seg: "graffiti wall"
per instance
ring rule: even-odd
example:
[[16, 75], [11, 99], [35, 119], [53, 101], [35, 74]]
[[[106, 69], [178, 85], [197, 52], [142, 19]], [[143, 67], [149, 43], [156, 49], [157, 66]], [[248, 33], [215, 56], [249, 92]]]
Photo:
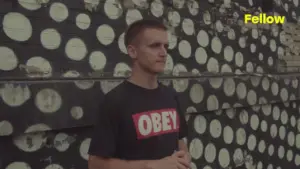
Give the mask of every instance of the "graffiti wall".
[[[300, 125], [299, 78], [295, 76], [280, 76], [273, 74], [279, 71], [278, 67], [286, 53], [287, 36], [280, 25], [249, 26], [243, 23], [243, 16], [246, 12], [256, 14], [255, 9], [259, 2], [252, 0], [242, 2], [226, 0], [215, 1], [175, 0], [171, 1], [151, 0], [25, 0], [8, 1], [0, 1], [0, 19], [1, 23], [0, 40], [0, 78], [1, 82], [0, 119], [0, 152], [0, 168], [7, 169], [72, 169], [87, 168], [87, 152], [95, 118], [103, 95], [119, 84], [120, 80], [91, 80], [67, 82], [52, 81], [19, 83], [9, 83], [4, 81], [13, 78], [75, 78], [99, 76], [122, 77], [130, 71], [129, 61], [124, 44], [124, 32], [127, 26], [136, 20], [147, 18], [157, 19], [165, 23], [169, 29], [169, 53], [166, 69], [175, 79], [161, 81], [165, 84], [173, 87], [180, 96], [182, 111], [186, 112], [186, 117], [189, 127], [189, 136], [187, 140], [190, 152], [193, 158], [192, 169], [238, 168], [263, 169], [300, 168]], [[299, 0], [274, 1], [276, 14], [285, 16], [290, 23], [300, 18]], [[199, 78], [177, 79], [178, 74], [186, 72], [205, 76]], [[212, 73], [220, 76], [209, 77]]]

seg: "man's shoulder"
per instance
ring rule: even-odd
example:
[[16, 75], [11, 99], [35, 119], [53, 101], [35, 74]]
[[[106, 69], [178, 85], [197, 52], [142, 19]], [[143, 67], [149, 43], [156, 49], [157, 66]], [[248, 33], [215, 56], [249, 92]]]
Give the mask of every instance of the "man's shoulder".
[[122, 98], [124, 95], [127, 89], [124, 81], [122, 82], [115, 87], [105, 94], [105, 98], [111, 100], [109, 101], [116, 100], [119, 98]]
[[170, 95], [172, 95], [176, 96], [177, 94], [176, 90], [172, 87], [171, 86], [167, 86], [161, 83], [160, 82], [160, 86], [163, 91], [164, 92]]

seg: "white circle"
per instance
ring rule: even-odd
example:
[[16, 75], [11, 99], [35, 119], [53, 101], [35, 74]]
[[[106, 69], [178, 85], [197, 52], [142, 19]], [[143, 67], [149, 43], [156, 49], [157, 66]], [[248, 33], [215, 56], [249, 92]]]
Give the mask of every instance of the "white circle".
[[9, 12], [4, 16], [2, 24], [4, 32], [7, 36], [13, 40], [21, 42], [27, 41], [32, 35], [33, 29], [29, 19], [27, 17], [20, 13], [14, 12]]
[[250, 125], [253, 130], [257, 130], [259, 126], [259, 119], [257, 115], [255, 114], [253, 114], [250, 119]]
[[204, 91], [203, 87], [199, 84], [195, 84], [191, 87], [190, 92], [190, 97], [193, 103], [197, 104], [201, 103], [204, 97]]
[[287, 159], [290, 163], [293, 159], [293, 151], [292, 150], [288, 150], [286, 155], [287, 157]]
[[244, 57], [242, 53], [241, 52], [237, 52], [235, 55], [235, 63], [238, 67], [242, 67], [244, 62]]
[[278, 131], [277, 130], [277, 126], [274, 124], [272, 124], [270, 128], [270, 134], [272, 138], [275, 138], [277, 135]]
[[99, 70], [103, 70], [106, 64], [107, 60], [105, 55], [100, 51], [95, 51], [91, 53], [89, 59], [89, 63], [92, 69], [96, 71]]
[[236, 165], [240, 165], [241, 162], [244, 161], [244, 156], [242, 150], [239, 148], [235, 149], [235, 150], [233, 154], [233, 161]]
[[[189, 80], [185, 79], [181, 79], [179, 80], [172, 80], [173, 85], [174, 89], [178, 92], [183, 92], [188, 89]], [[187, 71], [186, 67], [182, 64], [176, 64], [174, 67], [173, 71], [173, 75], [176, 76], [180, 73], [178, 72], [187, 72]]]
[[283, 146], [281, 144], [278, 149], [278, 156], [280, 159], [284, 159], [283, 158], [285, 154], [285, 150]]
[[244, 99], [246, 97], [247, 93], [247, 89], [245, 84], [241, 82], [237, 85], [236, 89], [236, 93], [239, 99]]
[[206, 147], [205, 146], [205, 150], [204, 157], [205, 155], [205, 160], [210, 163], [214, 162], [214, 161], [216, 157], [216, 148], [213, 143], [208, 143]]
[[13, 132], [13, 127], [11, 123], [9, 121], [3, 120], [4, 121], [0, 121], [0, 136], [7, 136], [12, 134]]
[[84, 113], [82, 107], [78, 106], [75, 106], [71, 108], [70, 113], [73, 118], [77, 120], [82, 118]]
[[185, 18], [184, 20], [183, 18], [182, 25], [182, 29], [186, 35], [193, 35], [194, 33], [194, 23], [191, 19], [187, 18]]
[[118, 40], [118, 44], [119, 48], [121, 51], [122, 52], [125, 54], [128, 54], [127, 49], [125, 45], [124, 40], [125, 33], [123, 33], [119, 36]]
[[43, 123], [37, 123], [39, 124], [35, 124], [30, 126], [26, 129], [24, 133], [32, 133], [40, 131], [48, 131], [52, 129], [47, 125]]
[[227, 34], [228, 39], [231, 40], [235, 40], [236, 37], [234, 29], [230, 28]]
[[222, 48], [222, 43], [218, 37], [213, 37], [212, 41], [211, 42], [211, 47], [212, 51], [216, 53], [217, 54], [219, 54], [221, 52]]
[[273, 66], [274, 62], [273, 58], [271, 56], [269, 57], [268, 58], [268, 64], [269, 66]]
[[67, 150], [70, 146], [71, 142], [75, 140], [70, 140], [71, 137], [64, 133], [58, 133], [54, 138], [53, 142], [54, 146], [59, 152], [63, 152]]
[[238, 145], [242, 145], [245, 144], [246, 140], [246, 133], [244, 129], [243, 128], [239, 128], [236, 132], [236, 142]]
[[164, 7], [164, 6], [161, 0], [154, 0], [151, 4], [150, 8], [152, 15], [153, 15], [158, 18], [162, 16], [163, 15]]
[[69, 15], [69, 12], [67, 7], [63, 3], [57, 2], [53, 2], [55, 3], [52, 3], [50, 7], [49, 14], [52, 19], [57, 22], [61, 22], [65, 20], [66, 20]]
[[278, 95], [279, 89], [278, 83], [274, 82], [273, 82], [271, 86], [271, 90], [273, 95], [275, 96]]
[[253, 38], [256, 39], [258, 39], [259, 34], [257, 29], [252, 29], [251, 33]]
[[229, 62], [231, 62], [233, 60], [234, 52], [232, 47], [230, 46], [226, 46], [224, 49], [224, 59]]
[[207, 47], [209, 44], [209, 37], [208, 33], [204, 30], [200, 30], [197, 35], [197, 41], [199, 45], [203, 47]]
[[52, 164], [54, 163], [51, 164], [44, 168], [47, 169], [64, 169], [61, 165], [57, 164]]
[[250, 47], [250, 49], [251, 53], [255, 53], [256, 51], [256, 45], [255, 44], [251, 44]]
[[281, 140], [285, 140], [284, 139], [286, 135], [286, 130], [284, 126], [280, 126], [279, 131], [279, 136]]
[[291, 126], [294, 127], [296, 126], [296, 118], [292, 115], [290, 119]]
[[223, 148], [219, 151], [218, 160], [222, 168], [225, 168], [229, 165], [230, 161], [230, 155], [227, 149], [225, 148]]
[[107, 17], [112, 20], [118, 19], [123, 13], [122, 4], [121, 6], [120, 1], [116, 0], [112, 0], [108, 1], [105, 1], [104, 6], [104, 11]]
[[207, 68], [208, 72], [215, 72], [213, 73], [219, 72], [219, 63], [217, 59], [213, 57], [210, 57], [207, 63]]
[[216, 96], [214, 95], [210, 95], [207, 100], [207, 109], [208, 111], [217, 110], [219, 107], [219, 102]]
[[258, 145], [258, 149], [260, 153], [264, 153], [266, 146], [266, 144], [264, 140], [261, 140]]
[[205, 64], [207, 62], [207, 58], [208, 58], [206, 50], [202, 47], [200, 47], [196, 49], [195, 54], [195, 58], [197, 63], [201, 65]]
[[220, 88], [223, 82], [223, 78], [209, 78], [209, 82], [212, 88], [216, 89]]
[[272, 111], [272, 109], [271, 105], [267, 104], [268, 105], [263, 105], [261, 106], [262, 110], [262, 112], [263, 112], [265, 116], [267, 116], [271, 115]]
[[264, 132], [266, 132], [268, 127], [268, 125], [266, 121], [264, 120], [262, 120], [261, 123], [261, 130]]
[[23, 105], [26, 101], [30, 99], [31, 95], [31, 93], [28, 86], [24, 86], [9, 84], [5, 84], [1, 90], [1, 94], [3, 102], [11, 107], [15, 107]]
[[200, 115], [199, 115], [195, 117], [194, 122], [194, 127], [196, 132], [200, 134], [203, 134], [206, 130], [207, 125], [206, 127], [207, 122], [204, 116]]
[[105, 45], [106, 46], [110, 44], [114, 41], [115, 37], [115, 34], [113, 28], [107, 24], [103, 24], [101, 25], [97, 28], [96, 33], [97, 38], [101, 44]]
[[272, 52], [275, 52], [277, 48], [276, 43], [277, 42], [273, 39], [271, 39], [270, 42], [270, 48]]
[[35, 104], [40, 111], [44, 113], [53, 113], [57, 111], [61, 108], [62, 103], [62, 99], [59, 93], [53, 89], [47, 88], [45, 89], [43, 89], [38, 92], [35, 98]]
[[65, 52], [68, 58], [70, 58], [72, 60], [79, 61], [85, 58], [86, 55], [88, 51], [87, 50], [86, 43], [85, 45], [84, 41], [78, 38], [73, 38], [67, 41], [65, 48]]
[[247, 97], [247, 101], [249, 105], [255, 105], [257, 101], [257, 96], [255, 91], [251, 89], [248, 91]]
[[167, 17], [169, 22], [172, 27], [176, 27], [179, 26], [181, 20], [179, 12], [178, 12], [174, 10], [169, 12], [168, 11], [168, 15]]
[[270, 146], [269, 144], [268, 151], [269, 156], [272, 156], [274, 153], [274, 147], [272, 144]]
[[40, 35], [40, 38], [42, 46], [47, 49], [52, 50], [59, 48], [59, 47], [61, 43], [61, 36], [57, 30], [52, 28], [48, 28], [48, 29], [43, 30]]
[[228, 73], [232, 73], [232, 71], [231, 67], [227, 64], [223, 64], [221, 68], [221, 72], [223, 72], [224, 74], [224, 72]]
[[232, 128], [229, 126], [225, 126], [223, 130], [223, 138], [225, 143], [227, 144], [231, 144], [233, 140], [234, 134]]
[[[13, 138], [13, 142], [16, 147], [25, 152], [35, 152], [41, 149], [46, 143], [45, 136], [46, 138], [46, 133], [44, 132], [32, 132], [30, 133], [29, 133]], [[38, 127], [30, 127], [32, 128], [28, 130], [32, 130], [35, 131], [35, 129], [33, 129]], [[29, 139], [31, 143], [29, 144], [28, 145], [28, 141]]]
[[30, 165], [24, 162], [20, 162], [16, 161], [14, 162], [13, 162], [8, 165], [7, 165], [5, 169], [31, 169]]
[[18, 64], [18, 59], [16, 55], [13, 50], [9, 48], [4, 46], [0, 46], [0, 54], [1, 52], [0, 58], [1, 62], [0, 63], [0, 70], [7, 71], [8, 71], [12, 70], [16, 68]]
[[286, 123], [287, 125], [288, 119], [288, 115], [286, 110], [283, 110], [281, 113], [281, 117], [280, 115], [281, 119], [281, 123], [285, 125]]
[[181, 40], [183, 41], [180, 41], [178, 45], [179, 53], [183, 58], [189, 58], [191, 55], [192, 50], [191, 46], [189, 42], [185, 40]]
[[81, 13], [77, 15], [76, 18], [76, 26], [81, 29], [84, 30], [88, 29], [89, 28], [91, 24], [91, 20], [89, 16], [90, 15], [88, 15], [84, 13]]
[[225, 94], [225, 95], [229, 97], [229, 96], [233, 96], [235, 92], [236, 86], [235, 87], [235, 83], [233, 79], [234, 78], [226, 78], [223, 85], [223, 90]]
[[240, 113], [239, 118], [241, 123], [243, 124], [247, 124], [249, 119], [248, 112], [246, 110], [242, 110]]
[[222, 127], [220, 121], [216, 119], [213, 119], [210, 123], [210, 133], [213, 138], [217, 138], [220, 137], [220, 136], [222, 132]]
[[90, 147], [91, 138], [88, 138], [84, 139], [80, 145], [79, 149], [80, 155], [83, 159], [88, 160], [89, 155], [88, 153], [89, 145]]
[[270, 85], [269, 79], [266, 77], [265, 76], [262, 80], [262, 88], [266, 91], [269, 89]]
[[191, 142], [189, 147], [189, 151], [191, 155], [192, 158], [194, 159], [198, 159], [202, 156], [203, 152], [203, 144], [201, 140], [197, 138], [194, 138]]
[[171, 55], [167, 54], [166, 62], [165, 66], [164, 71], [168, 72], [169, 70], [171, 73], [174, 67], [174, 64], [173, 59]]
[[239, 44], [241, 48], [245, 48], [246, 46], [246, 38], [244, 37], [240, 37], [239, 40]]
[[170, 31], [168, 31], [168, 39], [169, 47], [167, 48], [172, 49], [174, 49], [176, 47], [178, 39], [176, 35]]
[[297, 134], [295, 139], [296, 141], [295, 140], [296, 143], [295, 144], [297, 149], [300, 149], [300, 134]]
[[280, 96], [282, 100], [283, 102], [284, 100], [284, 102], [288, 100], [288, 92], [286, 88], [282, 88], [280, 91]]
[[295, 143], [295, 136], [293, 132], [291, 130], [288, 134], [288, 138], [287, 138], [289, 146], [293, 147]]
[[255, 148], [257, 143], [256, 138], [252, 133], [248, 138], [247, 145], [248, 149], [251, 151], [253, 151]]
[[37, 10], [41, 8], [41, 4], [39, 3], [35, 0], [18, 0], [18, 3], [24, 8], [31, 11]]
[[[27, 59], [26, 66], [28, 66], [30, 68], [32, 67], [33, 70], [27, 69], [26, 70], [28, 74], [29, 77], [48, 77], [52, 76], [52, 70], [53, 72], [51, 65], [49, 61], [44, 58], [39, 56], [34, 56], [36, 57], [31, 57], [28, 61]], [[38, 74], [34, 72], [35, 70], [33, 69], [38, 69], [39, 72], [40, 70], [42, 74]], [[33, 72], [33, 73], [30, 72], [34, 71]]]
[[264, 45], [266, 45], [267, 41], [267, 39], [265, 35], [262, 35], [261, 38], [261, 43]]
[[199, 5], [197, 1], [193, 0], [189, 3], [187, 3], [187, 4], [190, 14], [194, 16], [198, 14], [199, 12]]

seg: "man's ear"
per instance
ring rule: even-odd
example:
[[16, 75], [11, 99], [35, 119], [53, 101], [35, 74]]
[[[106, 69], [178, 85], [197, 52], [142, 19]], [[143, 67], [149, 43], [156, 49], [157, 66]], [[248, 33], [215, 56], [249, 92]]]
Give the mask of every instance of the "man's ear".
[[128, 55], [133, 59], [136, 59], [137, 58], [137, 54], [136, 49], [133, 45], [128, 45], [127, 48]]

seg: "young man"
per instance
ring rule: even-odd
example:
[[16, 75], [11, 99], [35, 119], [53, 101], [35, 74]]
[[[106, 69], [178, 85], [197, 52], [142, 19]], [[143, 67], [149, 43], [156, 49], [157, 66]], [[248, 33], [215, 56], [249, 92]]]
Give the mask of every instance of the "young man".
[[184, 116], [180, 111], [176, 95], [173, 89], [167, 87], [160, 84], [157, 79], [158, 74], [164, 71], [166, 61], [168, 44], [167, 30], [165, 26], [158, 21], [148, 20], [141, 20], [132, 24], [127, 31], [125, 37], [125, 43], [129, 55], [132, 59], [132, 73], [130, 78], [106, 94], [99, 112], [99, 120], [95, 128], [95, 132], [90, 145], [89, 152], [89, 159], [88, 163], [89, 169], [189, 169], [190, 159], [187, 147], [182, 139], [187, 136], [187, 126]]

